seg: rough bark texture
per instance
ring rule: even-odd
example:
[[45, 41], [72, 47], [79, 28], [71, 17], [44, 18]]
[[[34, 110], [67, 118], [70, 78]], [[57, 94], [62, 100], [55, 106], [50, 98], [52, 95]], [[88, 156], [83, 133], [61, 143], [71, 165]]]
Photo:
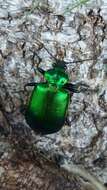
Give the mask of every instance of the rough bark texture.
[[[99, 180], [99, 183], [107, 185], [107, 52], [107, 1], [90, 1], [86, 4], [73, 9], [70, 11], [73, 1], [57, 0], [52, 1], [48, 0], [44, 1], [18, 0], [1, 0], [0, 3], [0, 190], [40, 190], [38, 189], [46, 190], [81, 190], [106, 189], [103, 185], [96, 187], [89, 178], [89, 180], [82, 175], [82, 171], [88, 172], [97, 177], [95, 181]], [[53, 59], [51, 54], [58, 58], [67, 62], [74, 62], [71, 64], [67, 65], [67, 71], [71, 82], [82, 82], [90, 86], [89, 90], [85, 92], [73, 95], [71, 104], [69, 105], [68, 116], [71, 127], [65, 126], [58, 133], [41, 137], [35, 134], [27, 125], [24, 116], [24, 112], [32, 89], [24, 90], [24, 85], [28, 82], [34, 81], [38, 82], [44, 80], [38, 72], [34, 75], [33, 66], [36, 70], [37, 63], [41, 60], [40, 65], [43, 69], [48, 69], [52, 67]], [[63, 170], [61, 166], [62, 162], [69, 164], [73, 164], [75, 171], [71, 169], [71, 173]], [[76, 174], [76, 167], [82, 168], [80, 174], [78, 169]], [[93, 59], [87, 61], [86, 59]], [[50, 53], [47, 52], [47, 48]]]

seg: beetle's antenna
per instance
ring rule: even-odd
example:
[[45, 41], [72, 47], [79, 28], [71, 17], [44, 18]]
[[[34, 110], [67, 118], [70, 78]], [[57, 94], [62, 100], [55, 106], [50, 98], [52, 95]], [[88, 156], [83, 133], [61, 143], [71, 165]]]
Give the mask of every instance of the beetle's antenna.
[[58, 59], [51, 53], [49, 51], [45, 46], [43, 46], [44, 48], [52, 58], [54, 58], [57, 63]]
[[37, 68], [39, 68], [39, 65], [42, 60], [35, 51], [29, 50], [33, 53], [32, 60], [32, 67], [34, 70], [35, 73], [36, 71], [34, 67], [35, 63], [34, 58], [35, 60], [35, 55], [38, 59]]
[[75, 61], [67, 62], [62, 60], [62, 61], [58, 59], [51, 53], [49, 51], [43, 43], [44, 42], [42, 42], [37, 39], [36, 40], [43, 45], [43, 47], [48, 53], [53, 59], [54, 57], [54, 60], [58, 63], [59, 62], [61, 62], [59, 63], [64, 62], [62, 63], [66, 65], [67, 64], [77, 63], [86, 61], [95, 60], [94, 58], [90, 58], [82, 60]]
[[39, 44], [40, 42], [43, 47], [52, 58], [54, 58], [55, 61], [58, 62], [58, 59], [51, 53], [49, 51], [43, 43], [44, 42], [42, 42], [37, 39], [35, 39], [39, 42]]
[[[69, 61], [71, 62], [62, 61], [66, 64], [68, 64], [82, 62], [86, 61], [95, 60], [93, 58], [89, 58], [87, 59], [75, 61]], [[60, 59], [55, 58], [52, 54], [53, 53], [50, 53], [48, 49], [44, 46], [44, 48], [48, 53], [50, 56], [54, 58], [57, 63], [59, 60]], [[62, 60], [60, 60], [60, 61], [61, 61]]]
[[[81, 62], [87, 61], [94, 60], [93, 58], [90, 58], [82, 60], [67, 62], [65, 61], [62, 61], [62, 62], [66, 64], [76, 63]], [[47, 51], [50, 56], [54, 58], [56, 62], [59, 62], [60, 61], [61, 63], [61, 60], [58, 59], [54, 57], [52, 53], [50, 53], [48, 49], [44, 46], [43, 46], [46, 51]]]
[[89, 59], [80, 60], [76, 61], [66, 62], [66, 64], [76, 63], [81, 62], [93, 60], [96, 60], [92, 58], [87, 58]]

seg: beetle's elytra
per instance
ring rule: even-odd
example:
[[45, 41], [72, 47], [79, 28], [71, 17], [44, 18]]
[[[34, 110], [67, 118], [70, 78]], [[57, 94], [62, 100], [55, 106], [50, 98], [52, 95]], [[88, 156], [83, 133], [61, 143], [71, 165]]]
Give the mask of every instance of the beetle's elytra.
[[39, 132], [43, 134], [47, 134], [57, 132], [63, 126], [65, 118], [66, 112], [68, 106], [69, 98], [69, 94], [65, 90], [59, 89], [54, 89], [56, 88], [52, 86], [48, 87], [50, 86], [47, 84], [38, 84], [37, 87], [34, 88], [30, 101], [26, 115], [26, 119], [29, 125], [35, 131]]
[[66, 117], [68, 107], [70, 99], [70, 94], [75, 93], [73, 92], [79, 93], [82, 89], [80, 84], [74, 84], [68, 83], [69, 79], [67, 74], [65, 70], [65, 66], [63, 61], [62, 64], [60, 60], [59, 64], [54, 64], [53, 68], [46, 71], [45, 71], [40, 68], [38, 68], [38, 70], [44, 77], [46, 81], [45, 83], [29, 83], [25, 85], [28, 86], [34, 86], [26, 112], [25, 117], [28, 124], [34, 131], [43, 135], [45, 134], [49, 134], [54, 133], [60, 130], [64, 124]]

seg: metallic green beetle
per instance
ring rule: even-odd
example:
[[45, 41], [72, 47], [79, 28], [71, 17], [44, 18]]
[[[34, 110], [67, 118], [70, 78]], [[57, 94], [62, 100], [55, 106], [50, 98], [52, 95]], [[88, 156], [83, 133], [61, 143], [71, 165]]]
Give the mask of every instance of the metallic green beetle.
[[60, 130], [64, 124], [64, 123], [66, 119], [68, 106], [70, 101], [70, 97], [73, 93], [77, 93], [83, 91], [87, 89], [87, 85], [82, 85], [81, 83], [73, 84], [67, 82], [69, 82], [69, 78], [66, 72], [66, 62], [58, 60], [57, 62], [53, 64], [53, 68], [46, 71], [38, 67], [38, 71], [43, 75], [46, 81], [47, 82], [41, 83], [29, 83], [24, 86], [34, 86], [34, 88], [32, 92], [25, 116], [27, 122], [30, 127], [36, 132], [42, 135], [54, 133]]

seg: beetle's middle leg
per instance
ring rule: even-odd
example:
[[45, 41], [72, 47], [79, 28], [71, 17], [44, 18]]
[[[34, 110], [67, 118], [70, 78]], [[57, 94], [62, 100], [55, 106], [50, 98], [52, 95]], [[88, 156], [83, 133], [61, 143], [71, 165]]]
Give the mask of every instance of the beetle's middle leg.
[[81, 83], [82, 82], [80, 82], [75, 84], [69, 83], [68, 83], [64, 85], [64, 89], [68, 90], [73, 93], [78, 93], [87, 91], [89, 89], [89, 85]]
[[29, 86], [37, 86], [38, 83], [34, 82], [30, 82], [32, 83], [28, 83], [24, 85], [24, 90], [26, 90], [26, 87]]

